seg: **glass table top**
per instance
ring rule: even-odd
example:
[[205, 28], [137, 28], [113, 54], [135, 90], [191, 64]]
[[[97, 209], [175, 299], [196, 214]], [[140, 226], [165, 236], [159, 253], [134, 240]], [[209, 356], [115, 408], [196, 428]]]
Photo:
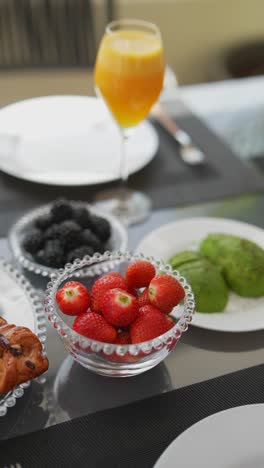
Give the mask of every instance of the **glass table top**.
[[[81, 367], [68, 355], [54, 329], [49, 324], [46, 343], [50, 366], [44, 383], [33, 382], [14, 408], [10, 408], [6, 417], [0, 419], [0, 439], [9, 438], [56, 424], [76, 417], [141, 399], [247, 367], [263, 363], [264, 359], [264, 331], [248, 333], [224, 333], [208, 331], [191, 326], [174, 350], [164, 362], [150, 371], [133, 378], [123, 379], [115, 379], [98, 376]], [[145, 235], [160, 225], [183, 218], [198, 216], [209, 216], [230, 218], [251, 223], [264, 228], [264, 218], [263, 213], [264, 195], [253, 195], [230, 199], [224, 201], [168, 210], [154, 211], [146, 223], [129, 228], [129, 247], [132, 251]], [[0, 255], [10, 259], [10, 253], [6, 239], [2, 238], [0, 242]], [[38, 277], [26, 274], [36, 288], [45, 288], [45, 281]]]

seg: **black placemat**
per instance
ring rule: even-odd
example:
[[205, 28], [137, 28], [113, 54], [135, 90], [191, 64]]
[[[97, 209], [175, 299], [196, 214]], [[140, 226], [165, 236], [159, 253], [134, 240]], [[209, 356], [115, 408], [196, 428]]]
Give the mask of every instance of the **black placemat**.
[[264, 154], [253, 157], [249, 160], [255, 167], [256, 168], [261, 172], [263, 172], [262, 173], [264, 177]]
[[[199, 166], [188, 166], [180, 159], [176, 142], [166, 131], [157, 124], [155, 124], [160, 140], [158, 152], [155, 158], [143, 169], [129, 178], [129, 187], [146, 192], [151, 196], [154, 209], [174, 207], [178, 205], [191, 204], [246, 193], [252, 193], [264, 190], [264, 177], [251, 167], [234, 155], [227, 145], [223, 142], [194, 115], [190, 113], [177, 117], [177, 122], [190, 133], [196, 143], [206, 153], [206, 164]], [[59, 196], [65, 196], [69, 198], [92, 201], [98, 191], [115, 187], [118, 183], [105, 184], [93, 186], [71, 187], [51, 186], [24, 181], [7, 175], [0, 171], [0, 208], [2, 216], [13, 210], [21, 210], [50, 201]], [[6, 232], [0, 232], [2, 236]]]
[[155, 462], [171, 441], [189, 427], [200, 420], [214, 413], [237, 406], [264, 402], [264, 365], [254, 367], [180, 389], [145, 400], [121, 407], [100, 412], [73, 420], [38, 432], [0, 443], [0, 458], [1, 466], [18, 463], [27, 468], [45, 468], [49, 467], [64, 468], [88, 468], [152, 468]]
[[[205, 165], [188, 166], [182, 162], [177, 152], [177, 147], [172, 137], [168, 135], [166, 131], [157, 125], [160, 138], [160, 147], [157, 156], [149, 166], [145, 168], [136, 177], [142, 177], [141, 182], [147, 187], [147, 191], [151, 196], [155, 208], [173, 207], [182, 204], [193, 204], [248, 193], [255, 193], [264, 190], [264, 178], [257, 170], [235, 155], [226, 143], [222, 140], [199, 119], [193, 114], [188, 112], [176, 119], [177, 123], [191, 135], [194, 142], [206, 155], [206, 161]], [[134, 187], [141, 189], [141, 185], [137, 185], [134, 180]]]

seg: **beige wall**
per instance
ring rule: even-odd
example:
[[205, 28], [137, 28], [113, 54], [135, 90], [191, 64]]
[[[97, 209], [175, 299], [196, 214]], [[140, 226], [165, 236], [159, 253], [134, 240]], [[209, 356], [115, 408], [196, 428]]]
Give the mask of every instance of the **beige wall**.
[[[180, 84], [185, 84], [220, 79], [224, 75], [219, 66], [222, 53], [230, 46], [242, 40], [253, 38], [264, 37], [264, 0], [116, 0], [117, 7], [116, 12], [118, 17], [138, 17], [156, 22], [160, 26], [163, 36], [167, 60], [176, 73]], [[74, 70], [7, 72], [0, 71], [0, 106], [10, 102], [35, 96], [53, 94], [93, 94], [93, 82], [91, 73], [88, 69], [78, 70]], [[103, 12], [104, 0], [93, 0], [97, 24], [97, 36], [98, 42], [103, 32], [105, 19]]]
[[155, 22], [160, 26], [164, 40], [165, 49], [168, 63], [172, 66], [177, 75], [179, 82], [183, 84], [207, 81], [220, 78], [223, 74], [219, 68], [222, 54], [226, 49], [242, 40], [253, 39], [261, 37], [264, 39], [264, 0], [116, 0], [118, 16], [122, 18], [127, 17], [138, 17]]
[[94, 95], [93, 82], [92, 73], [87, 69], [78, 69], [74, 70], [51, 70], [29, 71], [4, 71], [0, 72], [0, 107], [16, 101], [39, 96], [64, 94], [75, 95]]

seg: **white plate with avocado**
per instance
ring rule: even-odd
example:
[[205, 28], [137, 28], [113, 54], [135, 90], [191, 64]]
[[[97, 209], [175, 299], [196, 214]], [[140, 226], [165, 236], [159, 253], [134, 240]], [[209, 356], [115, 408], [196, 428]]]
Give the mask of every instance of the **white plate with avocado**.
[[[186, 250], [196, 252], [203, 257], [203, 263], [209, 261], [212, 266], [220, 271], [227, 288], [227, 298], [225, 307], [220, 299], [218, 293], [218, 303], [223, 307], [223, 311], [212, 310], [212, 303], [210, 304], [211, 312], [196, 312], [192, 324], [199, 327], [207, 329], [228, 332], [246, 332], [264, 329], [264, 264], [262, 260], [264, 254], [263, 250], [258, 252], [258, 248], [264, 249], [264, 230], [249, 224], [229, 219], [205, 217], [200, 219], [199, 217], [180, 220], [165, 225], [153, 231], [143, 239], [137, 247], [137, 251], [148, 255], [152, 255], [167, 262], [174, 256]], [[249, 293], [245, 291], [246, 285], [240, 280], [242, 276], [241, 259], [245, 257], [245, 253], [248, 246], [247, 241], [255, 242], [258, 262], [258, 274], [249, 289]], [[216, 238], [215, 234], [221, 234], [226, 239], [226, 235], [239, 237], [244, 240], [239, 245], [240, 251], [235, 248], [235, 255], [224, 252], [228, 245], [219, 244], [224, 254], [219, 256], [220, 248], [218, 248], [218, 255], [211, 255], [211, 243], [203, 243], [203, 252], [199, 253], [201, 244], [211, 233], [210, 242]], [[229, 265], [231, 256], [234, 260], [239, 272], [232, 277], [229, 266], [225, 267], [221, 262], [222, 257], [228, 259]], [[184, 276], [190, 273], [191, 263], [177, 267]], [[240, 293], [252, 294], [259, 295], [259, 297], [244, 297], [235, 292], [230, 288], [237, 289]], [[201, 279], [205, 270], [198, 270], [197, 278]], [[213, 276], [207, 272], [208, 278], [208, 284]], [[221, 290], [213, 285], [212, 290]], [[207, 289], [209, 298], [210, 288], [207, 284]], [[248, 263], [244, 270], [247, 275]], [[202, 303], [199, 296], [197, 303]], [[231, 273], [234, 270], [232, 261]]]

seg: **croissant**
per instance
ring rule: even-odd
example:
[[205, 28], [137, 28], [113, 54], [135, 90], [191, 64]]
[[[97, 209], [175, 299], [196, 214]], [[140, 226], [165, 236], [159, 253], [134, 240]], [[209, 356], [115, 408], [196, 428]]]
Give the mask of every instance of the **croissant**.
[[0, 317], [0, 393], [6, 393], [18, 385], [40, 375], [47, 370], [49, 365], [47, 357], [43, 356], [42, 351], [42, 346], [37, 336], [32, 331], [25, 327], [18, 326], [11, 324], [7, 324], [5, 320]]
[[3, 324], [4, 326], [7, 322], [5, 320], [5, 318], [4, 320], [1, 316], [0, 319], [0, 328]]

